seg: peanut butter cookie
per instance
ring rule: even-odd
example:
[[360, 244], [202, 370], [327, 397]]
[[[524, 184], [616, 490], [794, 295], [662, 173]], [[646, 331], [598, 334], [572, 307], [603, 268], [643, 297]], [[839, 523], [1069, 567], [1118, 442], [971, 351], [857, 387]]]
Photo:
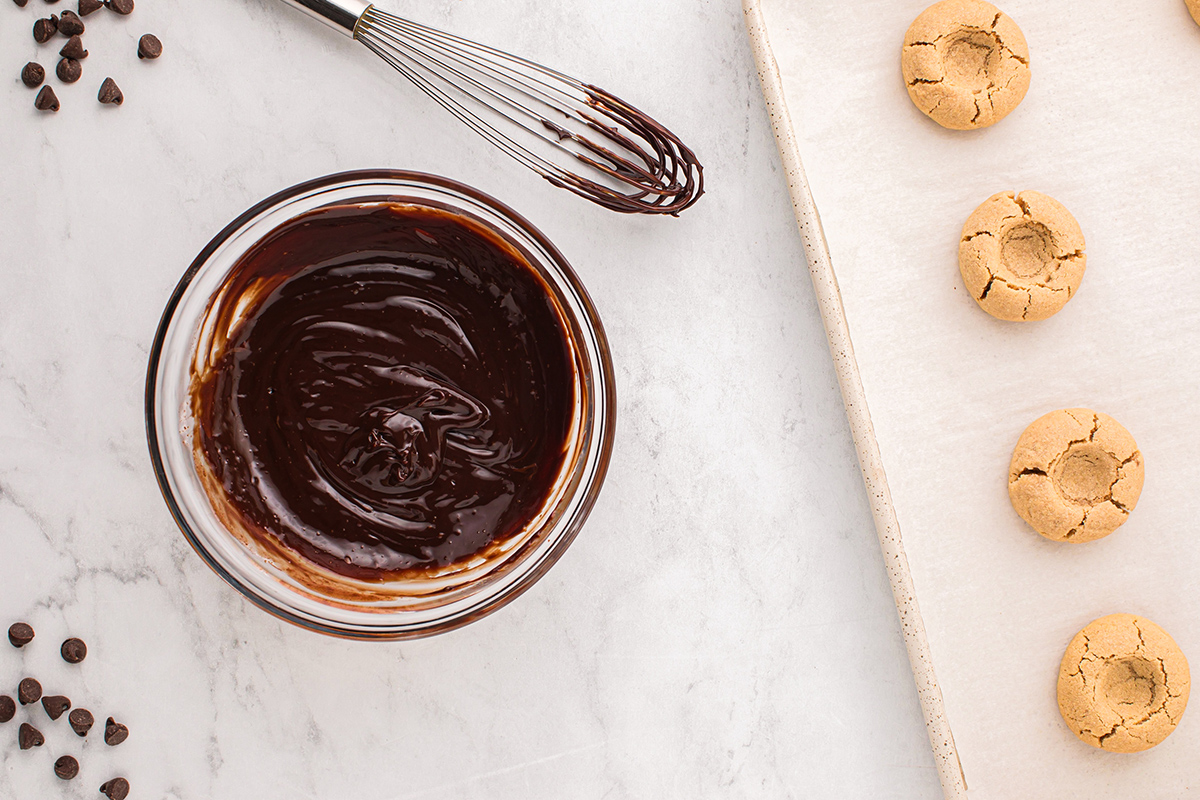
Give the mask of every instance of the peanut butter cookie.
[[1013, 110], [1025, 96], [1030, 84], [1029, 53], [1025, 38], [1016, 23], [993, 5], [983, 0], [941, 0], [920, 14], [907, 31], [902, 52], [902, 72], [910, 97], [917, 108], [944, 127], [959, 130], [983, 128], [998, 122]]
[[1200, 0], [1185, 0], [1187, 6], [1191, 15], [1196, 22], [1200, 25]]
[[1093, 621], [1076, 635], [1066, 649], [1061, 665], [1057, 686], [1058, 705], [1064, 720], [1073, 733], [1087, 744], [1112, 752], [1131, 753], [1146, 750], [1162, 742], [1174, 730], [1186, 708], [1190, 689], [1190, 674], [1186, 658], [1172, 638], [1160, 627], [1147, 619], [1128, 614], [1115, 614]]
[[1066, 208], [1049, 196], [1032, 191], [1018, 193], [1006, 192], [995, 194], [977, 208], [965, 223], [960, 240], [959, 265], [965, 286], [980, 307], [993, 316], [1006, 321], [1032, 321], [1046, 319], [1059, 311], [1079, 288], [1086, 268], [1085, 240], [1078, 223]]
[[1144, 464], [1134, 439], [1122, 425], [1106, 414], [1077, 408], [1051, 412], [1034, 421], [1022, 434], [1015, 448], [1009, 470], [1009, 493], [1013, 507], [1039, 534], [1051, 540], [1081, 543], [1106, 537], [1123, 524], [1137, 504], [1144, 483]]

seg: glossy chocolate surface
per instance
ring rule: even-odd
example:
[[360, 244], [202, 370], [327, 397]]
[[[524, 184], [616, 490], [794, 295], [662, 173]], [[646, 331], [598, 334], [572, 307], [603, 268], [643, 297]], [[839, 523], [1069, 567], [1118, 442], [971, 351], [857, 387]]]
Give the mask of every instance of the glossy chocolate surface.
[[196, 361], [191, 390], [196, 465], [213, 475], [210, 497], [252, 534], [342, 575], [363, 579], [451, 564], [526, 528], [541, 511], [562, 470], [576, 403], [572, 355], [560, 308], [526, 259], [489, 229], [451, 212], [416, 206], [377, 204], [322, 208], [286, 223], [241, 257], [208, 312], [219, 335], [212, 351]]

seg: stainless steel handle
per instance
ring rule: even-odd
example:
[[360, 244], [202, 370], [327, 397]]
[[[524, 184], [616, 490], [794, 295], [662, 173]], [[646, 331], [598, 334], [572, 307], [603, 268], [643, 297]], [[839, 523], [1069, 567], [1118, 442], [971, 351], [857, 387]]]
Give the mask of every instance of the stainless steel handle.
[[286, 3], [304, 12], [310, 16], [353, 38], [356, 24], [370, 6], [358, 0], [282, 0]]

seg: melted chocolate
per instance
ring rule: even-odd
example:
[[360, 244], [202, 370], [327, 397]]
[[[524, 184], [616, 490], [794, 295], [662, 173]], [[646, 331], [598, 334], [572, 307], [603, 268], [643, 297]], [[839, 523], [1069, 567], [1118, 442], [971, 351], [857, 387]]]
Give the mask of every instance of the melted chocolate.
[[360, 579], [451, 564], [524, 529], [541, 510], [562, 469], [575, 403], [572, 355], [560, 312], [540, 277], [517, 251], [480, 225], [448, 212], [404, 205], [362, 205], [320, 209], [286, 223], [241, 258], [214, 301], [218, 331], [227, 331], [216, 354], [192, 376], [196, 461], [203, 460], [243, 528], [340, 574]]

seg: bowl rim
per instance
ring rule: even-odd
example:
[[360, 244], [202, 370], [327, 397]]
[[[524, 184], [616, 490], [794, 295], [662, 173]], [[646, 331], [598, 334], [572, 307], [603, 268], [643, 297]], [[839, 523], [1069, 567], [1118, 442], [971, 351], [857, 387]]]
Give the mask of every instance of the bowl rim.
[[[601, 319], [586, 288], [559, 249], [533, 224], [506, 204], [477, 189], [450, 178], [416, 171], [392, 169], [365, 169], [333, 173], [298, 183], [279, 191], [250, 206], [229, 223], [202, 248], [177, 283], [165, 305], [152, 342], [147, 365], [144, 414], [148, 449], [157, 484], [175, 523], [191, 547], [218, 576], [258, 608], [301, 628], [344, 639], [378, 641], [420, 638], [454, 630], [489, 615], [510, 603], [534, 585], [560, 559], [585, 525], [603, 486], [611, 460], [616, 428], [616, 387], [610, 347]], [[593, 388], [595, 423], [601, 429], [597, 441], [598, 451], [591, 479], [578, 485], [579, 502], [566, 529], [540, 561], [485, 604], [448, 619], [438, 620], [421, 629], [376, 627], [369, 630], [343, 627], [334, 621], [313, 619], [271, 602], [234, 576], [209, 550], [192, 529], [170, 485], [162, 450], [163, 443], [157, 420], [158, 378], [165, 341], [182, 299], [202, 268], [222, 245], [256, 217], [303, 194], [344, 184], [401, 181], [461, 194], [511, 222], [548, 254], [583, 308], [586, 318], [579, 320], [596, 339], [599, 383]]]

